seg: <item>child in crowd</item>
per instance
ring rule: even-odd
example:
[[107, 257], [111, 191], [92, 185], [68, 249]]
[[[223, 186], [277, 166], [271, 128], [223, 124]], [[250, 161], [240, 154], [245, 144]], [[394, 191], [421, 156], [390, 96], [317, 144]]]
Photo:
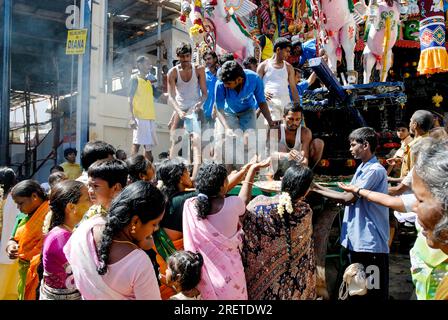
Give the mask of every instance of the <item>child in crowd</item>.
[[[182, 222], [183, 209], [185, 201], [190, 198], [196, 196], [196, 192], [190, 190], [193, 186], [189, 172], [185, 164], [177, 159], [168, 159], [161, 162], [157, 171], [158, 187], [162, 192], [167, 201], [166, 212], [160, 224], [161, 228], [154, 234], [154, 240], [157, 253], [157, 262], [160, 267], [160, 271], [163, 275], [167, 267], [166, 261], [171, 254], [177, 250], [183, 250], [183, 245]], [[161, 292], [162, 299], [166, 300], [176, 292], [170, 287], [165, 285], [163, 277], [162, 279]]]
[[127, 155], [125, 151], [121, 149], [119, 149], [117, 150], [115, 155], [116, 159], [124, 161], [126, 161], [127, 157]]
[[64, 150], [64, 158], [67, 160], [61, 164], [61, 166], [69, 179], [74, 180], [81, 176], [82, 172], [82, 169], [80, 165], [75, 162], [76, 161], [77, 151], [75, 148], [68, 148]]
[[[302, 105], [302, 98], [305, 91], [306, 90], [314, 83], [317, 77], [317, 76], [314, 72], [310, 75], [308, 79], [304, 80], [302, 79], [303, 73], [302, 69], [294, 68], [296, 86], [300, 100], [300, 104]], [[292, 97], [291, 90], [290, 91], [290, 95], [292, 99]]]
[[[50, 168], [50, 173], [49, 177], [53, 174], [59, 172], [64, 172], [64, 169], [60, 165], [56, 165]], [[43, 183], [42, 182], [41, 186], [47, 194], [50, 190], [50, 183], [48, 181]]]
[[[386, 160], [389, 165], [392, 168], [401, 166], [403, 157], [408, 154], [410, 150], [409, 151], [408, 145], [413, 139], [410, 134], [409, 127], [406, 123], [402, 122], [397, 124], [396, 132], [398, 137], [401, 141], [401, 147], [397, 151], [393, 157]], [[405, 177], [403, 176], [400, 169], [400, 178]], [[388, 179], [392, 182], [395, 179]], [[390, 173], [390, 170], [387, 171]]]
[[115, 159], [103, 159], [95, 162], [88, 168], [88, 188], [90, 199], [94, 205], [90, 208], [86, 214], [85, 219], [91, 218], [94, 215], [99, 214], [105, 217], [112, 201], [119, 193], [120, 193], [127, 183], [128, 170], [126, 165], [123, 161]]
[[79, 300], [81, 296], [75, 285], [71, 269], [63, 252], [63, 248], [72, 234], [73, 229], [79, 222], [91, 204], [87, 188], [84, 184], [78, 181], [69, 180], [58, 183], [54, 186], [50, 198], [50, 206], [52, 213], [50, 225], [50, 231], [45, 237], [42, 253], [43, 275], [40, 288], [40, 300]]
[[56, 184], [63, 181], [68, 180], [68, 178], [65, 172], [55, 172], [51, 174], [50, 175], [48, 179], [49, 188], [48, 193], [51, 193], [51, 191]]
[[141, 155], [134, 155], [126, 160], [126, 165], [127, 163], [129, 177], [128, 179], [128, 183], [131, 183], [142, 180], [143, 181], [152, 182], [155, 177], [155, 169], [153, 165], [145, 156]]
[[84, 147], [83, 151], [81, 155], [81, 163], [83, 170], [82, 174], [77, 180], [87, 184], [88, 180], [88, 176], [87, 172], [89, 168], [95, 161], [105, 159], [113, 159], [116, 152], [115, 148], [111, 145], [103, 141], [94, 141], [92, 142], [88, 142]]
[[170, 300], [201, 300], [201, 296], [199, 290], [195, 287], [198, 285], [201, 278], [201, 269], [203, 265], [203, 259], [201, 253], [194, 253], [190, 251], [177, 251], [169, 257], [167, 262], [168, 266], [166, 272], [166, 282], [178, 292], [176, 295], [170, 297]]

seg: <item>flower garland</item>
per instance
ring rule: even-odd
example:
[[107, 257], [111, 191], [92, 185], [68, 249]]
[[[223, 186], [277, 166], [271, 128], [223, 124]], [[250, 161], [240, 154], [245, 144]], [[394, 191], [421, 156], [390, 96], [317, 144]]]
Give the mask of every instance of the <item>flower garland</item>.
[[279, 202], [277, 210], [280, 217], [283, 218], [283, 216], [286, 209], [286, 211], [289, 215], [290, 214], [293, 212], [293, 208], [291, 198], [288, 192], [282, 192], [279, 198]]

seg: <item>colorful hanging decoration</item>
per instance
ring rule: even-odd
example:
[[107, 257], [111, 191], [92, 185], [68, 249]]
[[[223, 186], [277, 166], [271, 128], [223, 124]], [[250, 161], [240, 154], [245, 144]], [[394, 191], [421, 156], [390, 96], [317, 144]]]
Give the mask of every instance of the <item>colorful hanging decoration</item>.
[[214, 15], [213, 13], [217, 4], [217, 0], [202, 0], [202, 5], [206, 13], [211, 17], [215, 16]]
[[188, 17], [191, 11], [191, 5], [189, 1], [187, 0], [183, 0], [181, 6], [181, 13], [180, 18], [179, 18], [181, 22], [185, 24]]
[[417, 0], [409, 0], [408, 4], [407, 11], [408, 16], [418, 16], [420, 14], [420, 10], [418, 5]]
[[419, 6], [421, 14], [420, 27], [420, 41], [421, 51], [419, 64], [417, 70], [421, 75], [428, 74], [428, 75], [441, 72], [448, 72], [448, 54], [445, 45], [446, 30], [443, 4], [443, 0], [431, 0], [429, 1], [419, 0]]
[[194, 18], [193, 22], [193, 26], [190, 28], [189, 33], [191, 40], [198, 46], [204, 39], [205, 34], [205, 30], [203, 22], [203, 11], [202, 4], [201, 0], [194, 0], [194, 5], [193, 12]]
[[257, 10], [257, 16], [258, 16], [260, 20], [259, 26], [261, 33], [266, 33], [267, 29], [268, 31], [268, 26], [271, 22], [270, 9], [268, 0], [261, 0], [259, 8]]
[[408, 20], [403, 22], [403, 39], [406, 40], [418, 41], [419, 39], [419, 25], [420, 25], [418, 20]]

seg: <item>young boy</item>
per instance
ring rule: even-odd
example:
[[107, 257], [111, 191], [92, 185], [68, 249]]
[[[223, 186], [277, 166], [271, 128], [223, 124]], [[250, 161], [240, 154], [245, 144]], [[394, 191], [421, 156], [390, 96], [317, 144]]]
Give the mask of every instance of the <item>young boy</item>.
[[[294, 67], [295, 77], [295, 81], [300, 101], [301, 106], [302, 104], [302, 98], [304, 91], [308, 89], [315, 81], [317, 76], [314, 72], [310, 75], [308, 79], [304, 80], [302, 80], [302, 75], [303, 71], [301, 69], [295, 68]], [[292, 99], [292, 97], [291, 88], [290, 90], [290, 95]]]
[[89, 167], [88, 174], [88, 184], [87, 182], [89, 196], [94, 205], [90, 208], [84, 217], [84, 219], [90, 218], [97, 214], [105, 216], [110, 206], [112, 201], [122, 190], [126, 186], [127, 180], [128, 170], [126, 165], [123, 161], [115, 159], [103, 159], [95, 162]]
[[126, 161], [127, 157], [127, 155], [125, 151], [121, 149], [119, 149], [116, 151], [115, 158], [119, 160]]
[[324, 196], [346, 204], [341, 233], [341, 245], [349, 250], [349, 257], [350, 263], [360, 263], [372, 270], [378, 270], [373, 274], [379, 277], [374, 279], [373, 288], [369, 290], [365, 297], [382, 300], [388, 300], [389, 244], [389, 211], [387, 207], [369, 201], [359, 194], [360, 190], [372, 191], [387, 194], [388, 186], [386, 170], [378, 161], [374, 153], [379, 141], [373, 128], [363, 127], [355, 130], [349, 135], [350, 151], [354, 158], [362, 161], [357, 169], [350, 184], [356, 186], [356, 192], [338, 192], [316, 184], [312, 190]]
[[[403, 157], [409, 152], [409, 148], [406, 148], [413, 139], [410, 134], [409, 127], [404, 123], [398, 123], [396, 131], [397, 131], [397, 135], [398, 137], [401, 141], [401, 147], [397, 151], [393, 157], [386, 160], [389, 165], [393, 167], [397, 166], [401, 166], [402, 160]], [[400, 172], [400, 178], [403, 178], [401, 171]]]
[[82, 182], [87, 185], [88, 180], [88, 176], [87, 172], [89, 168], [95, 161], [105, 159], [113, 159], [116, 152], [115, 148], [111, 145], [103, 141], [91, 141], [85, 145], [81, 154], [81, 165], [83, 169], [82, 175], [76, 180]]
[[75, 148], [68, 148], [64, 150], [64, 157], [67, 161], [60, 165], [64, 170], [64, 172], [69, 180], [74, 180], [81, 176], [82, 172], [82, 169], [80, 165], [75, 162], [76, 161], [77, 151]]

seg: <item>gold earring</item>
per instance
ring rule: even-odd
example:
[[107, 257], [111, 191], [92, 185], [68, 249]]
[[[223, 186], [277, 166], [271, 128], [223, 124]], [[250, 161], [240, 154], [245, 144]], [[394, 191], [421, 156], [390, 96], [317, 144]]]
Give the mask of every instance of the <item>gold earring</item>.
[[135, 228], [136, 230], [136, 226], [134, 224], [132, 227], [131, 233], [134, 234], [136, 233]]

